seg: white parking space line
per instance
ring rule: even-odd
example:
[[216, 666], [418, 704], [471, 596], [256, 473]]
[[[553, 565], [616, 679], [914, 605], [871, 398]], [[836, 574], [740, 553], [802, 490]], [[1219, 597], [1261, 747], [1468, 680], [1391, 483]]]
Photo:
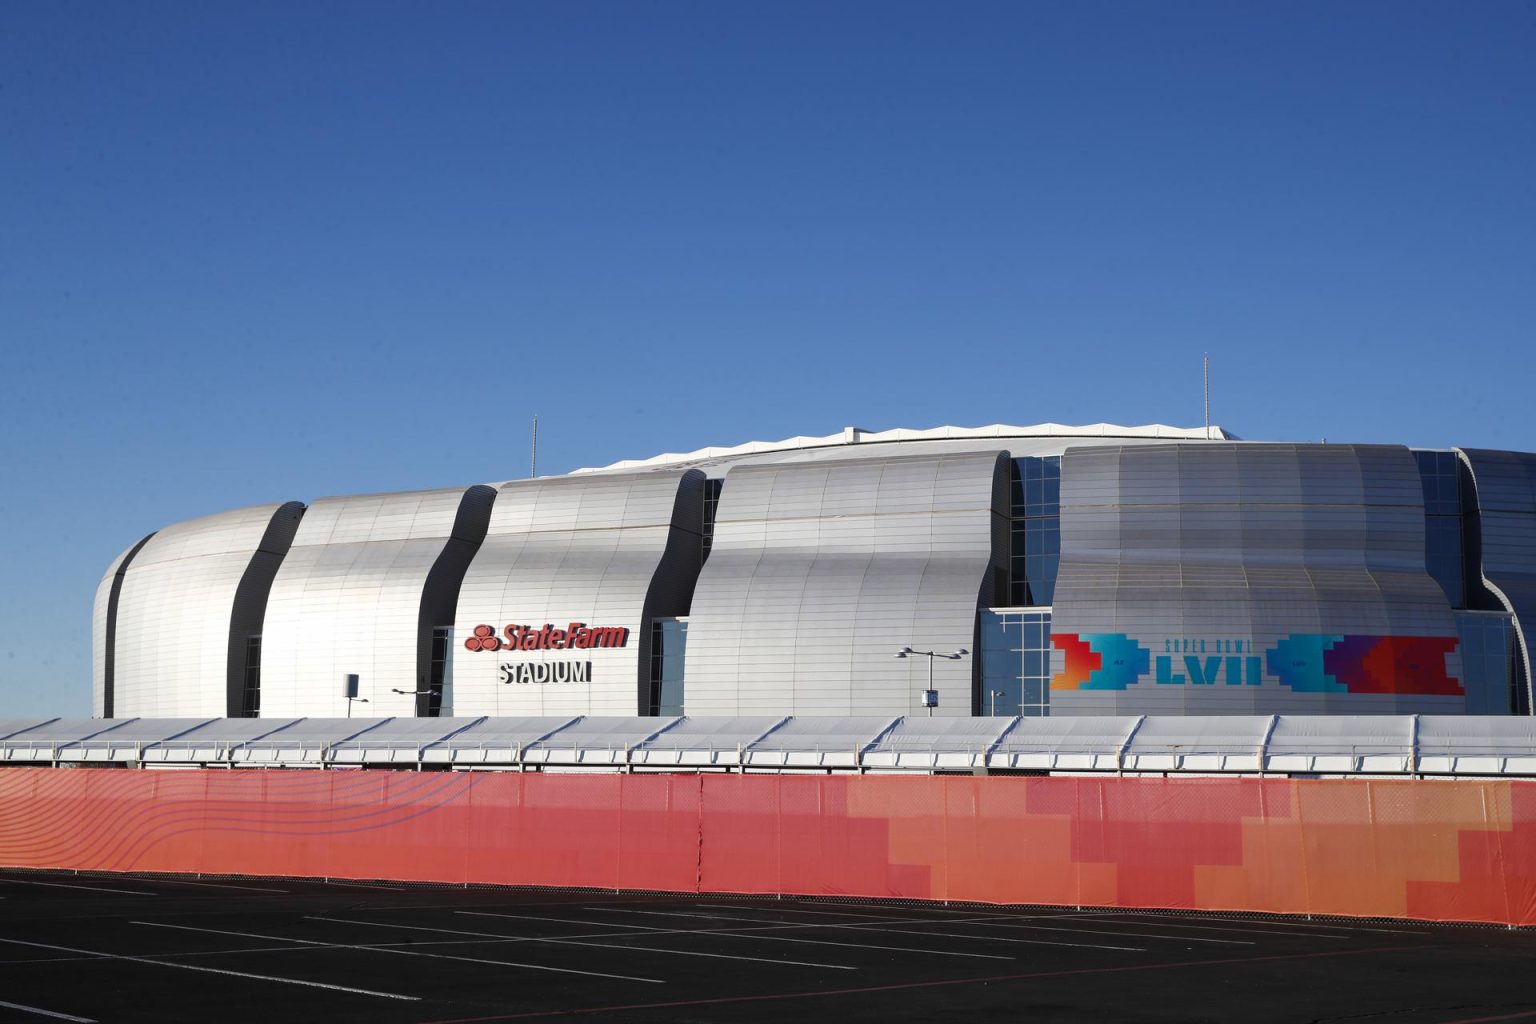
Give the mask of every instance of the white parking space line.
[[56, 1019], [74, 1022], [78, 1024], [97, 1024], [94, 1019], [82, 1017], [5, 1001], [0, 1001], [0, 1008], [12, 1009]]
[[144, 877], [139, 880], [147, 882], [200, 887], [207, 887], [236, 890], [288, 894], [290, 890], [267, 887], [246, 886], [227, 883], [214, 883], [176, 878], [162, 877]]
[[972, 924], [980, 927], [1005, 928], [1063, 933], [1085, 934], [1198, 943], [1236, 945], [1258, 945], [1254, 940], [1220, 939], [1182, 935], [1173, 935], [1145, 932], [1139, 932], [1016, 923], [992, 919], [962, 918], [933, 923], [946, 925], [955, 924]]
[[444, 954], [431, 953], [380, 946], [339, 943], [196, 927], [164, 923], [133, 921], [132, 924], [213, 934], [289, 942], [307, 946], [337, 949], [357, 950], [491, 965], [495, 965], [629, 981], [662, 984], [663, 980], [610, 974], [598, 972]]
[[[1016, 923], [1017, 919], [1008, 916], [986, 915], [955, 918], [920, 918], [894, 922], [889, 918], [878, 915], [857, 914], [852, 916], [870, 919], [874, 922], [947, 925], [958, 924], [972, 924], [988, 927], [1003, 927], [1052, 932], [1127, 937], [1138, 939], [1158, 939], [1213, 944], [1257, 945], [1253, 940], [1218, 939], [1180, 935], [1168, 935], [1145, 932], [1116, 931], [1097, 928], [1082, 928], [1053, 925]], [[714, 915], [689, 915], [669, 912], [667, 916], [695, 916], [708, 919], [727, 919]], [[801, 913], [817, 913], [809, 911], [790, 911]]]
[[[859, 950], [864, 949], [915, 953], [970, 958], [1012, 960], [1017, 958], [993, 954], [966, 953], [946, 950], [936, 950], [836, 942], [832, 941], [759, 934], [763, 930], [772, 930], [776, 926], [763, 927], [751, 918], [754, 927], [722, 929], [670, 929], [637, 925], [616, 925], [621, 927], [644, 930], [653, 934], [707, 935], [754, 940], [823, 945]], [[456, 913], [469, 916], [504, 917], [565, 923], [574, 925], [597, 926], [597, 922], [506, 914], [492, 912], [456, 911]], [[590, 936], [571, 936], [571, 938], [585, 938]], [[603, 923], [607, 928], [615, 925]]]
[[[1293, 922], [1270, 920], [1258, 922], [1271, 927], [1285, 929], [1320, 929], [1330, 931], [1361, 932], [1424, 936], [1428, 935], [1428, 931], [1420, 931], [1350, 925], [1330, 925], [1315, 921]], [[1128, 914], [1096, 915], [1107, 920], [1113, 917], [1122, 917], [1156, 921], [1161, 923], [1164, 919], [1163, 915], [1147, 914]], [[1202, 920], [1219, 921], [1231, 920], [1223, 918], [1205, 918]], [[1307, 933], [1294, 931], [1275, 934], [1291, 934], [1302, 935]]]
[[210, 967], [178, 963], [144, 957], [119, 955], [90, 950], [4, 938], [0, 938], [0, 943], [12, 944], [94, 956], [105, 959], [148, 964], [176, 969], [280, 983], [406, 1001], [420, 1001], [418, 997], [305, 980], [264, 975]]
[[[775, 926], [781, 928], [811, 928], [850, 929], [862, 931], [876, 931], [923, 936], [959, 938], [985, 942], [1004, 942], [1040, 945], [1136, 952], [1146, 952], [1145, 948], [1110, 945], [1010, 938], [986, 935], [969, 935], [935, 932], [914, 931], [862, 923], [837, 923], [806, 924], [786, 923]], [[722, 919], [717, 915], [693, 915], [672, 912], [611, 910], [616, 913], [650, 914], [671, 917], [695, 917], [711, 920]], [[900, 919], [880, 918], [888, 925], [892, 923], [966, 923], [961, 921], [937, 922], [930, 919]], [[730, 929], [735, 932], [744, 929]]]
[[142, 896], [156, 896], [156, 893], [137, 890], [125, 890], [96, 886], [27, 880], [11, 878], [0, 878], [0, 883], [74, 889], [97, 892]]
[[454, 913], [470, 916], [479, 916], [571, 924], [594, 927], [635, 929], [646, 931], [667, 931], [652, 926], [644, 925], [625, 924], [617, 922], [599, 922], [541, 916], [514, 914], [496, 912], [455, 910]]
[[[951, 908], [925, 907], [927, 913], [966, 917], [976, 920], [988, 918], [1000, 921], [1044, 921], [1113, 923], [1120, 921], [1135, 925], [1145, 922], [1155, 922], [1158, 927], [1223, 932], [1282, 935], [1292, 935], [1339, 940], [1348, 937], [1317, 932], [1312, 933], [1276, 931], [1266, 928], [1221, 926], [1222, 924], [1241, 925], [1245, 923], [1218, 918], [1199, 918], [1207, 924], [1183, 923], [1165, 915], [1094, 911], [1041, 914], [977, 913], [974, 909], [960, 910]], [[1275, 923], [1287, 928], [1312, 927], [1311, 923]], [[739, 909], [759, 910], [768, 908], [744, 907]], [[791, 910], [798, 913], [818, 913], [813, 911]]]
[[[1009, 920], [1069, 921], [1075, 920], [1112, 922], [1119, 919], [1155, 922], [1168, 927], [1195, 928], [1261, 933], [1264, 929], [1251, 927], [1218, 929], [1211, 926], [1228, 922], [1234, 925], [1259, 925], [1281, 929], [1316, 929], [1324, 931], [1363, 932], [1410, 935], [1425, 935], [1423, 931], [1349, 925], [1331, 925], [1315, 921], [1240, 920], [1215, 916], [1202, 916], [1198, 919], [1208, 923], [1202, 926], [1178, 924], [1168, 919], [1169, 915], [1126, 912], [1105, 913], [1101, 908], [1090, 911], [1065, 910], [1057, 913], [1027, 914], [995, 913], [987, 916]], [[762, 906], [695, 903], [697, 907], [728, 909], [766, 913], [779, 912], [823, 916], [847, 916], [881, 919], [880, 915], [863, 914], [852, 911], [820, 911], [785, 905]], [[936, 907], [922, 907], [923, 912], [934, 914], [973, 917], [978, 916], [974, 910]], [[1290, 931], [1273, 933], [1279, 935], [1305, 933]], [[1311, 937], [1331, 937], [1317, 933]]]
[[[1229, 927], [1190, 924], [1186, 924], [1165, 920], [1156, 920], [1157, 927], [1232, 933], [1315, 938], [1339, 941], [1347, 941], [1350, 936], [1317, 932], [1288, 932], [1263, 928]], [[1072, 918], [1080, 921], [1112, 923], [1122, 919], [1122, 915], [1092, 916], [1084, 916]], [[1005, 916], [998, 920], [1006, 920]]]
[[[664, 955], [675, 955], [792, 966], [832, 969], [853, 970], [858, 969], [848, 965], [819, 963], [722, 954], [596, 942], [573, 938], [552, 938], [537, 936], [510, 936], [503, 933], [482, 933], [408, 925], [319, 917], [309, 919], [376, 927], [412, 930], [523, 942], [569, 945], [591, 948], [611, 948], [636, 953], [648, 953]], [[644, 938], [649, 936], [621, 936], [625, 938]]]

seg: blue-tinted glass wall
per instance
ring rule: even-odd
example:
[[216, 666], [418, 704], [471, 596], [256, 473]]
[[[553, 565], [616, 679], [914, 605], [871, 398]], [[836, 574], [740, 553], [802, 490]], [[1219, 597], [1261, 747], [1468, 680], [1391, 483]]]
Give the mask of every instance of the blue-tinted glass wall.
[[1415, 451], [1423, 491], [1425, 511], [1425, 548], [1426, 570], [1440, 584], [1453, 608], [1467, 608], [1465, 580], [1464, 537], [1459, 461], [1454, 452]]
[[684, 618], [660, 618], [652, 622], [651, 715], [676, 716], [683, 714], [684, 691], [684, 670], [688, 621]]
[[980, 710], [983, 715], [1014, 716], [1045, 716], [1049, 714], [1051, 666], [1051, 615], [1049, 611], [987, 610], [982, 613], [982, 681]]
[[1052, 602], [1060, 554], [1060, 457], [1031, 458], [1013, 459], [1012, 482], [1012, 527], [1010, 567], [1011, 583], [1010, 604], [1016, 606], [1049, 606]]
[[1506, 715], [1517, 712], [1522, 694], [1517, 688], [1516, 651], [1512, 619], [1507, 612], [1477, 611], [1456, 611], [1456, 619], [1462, 668], [1462, 684], [1466, 694], [1466, 713], [1477, 715]]

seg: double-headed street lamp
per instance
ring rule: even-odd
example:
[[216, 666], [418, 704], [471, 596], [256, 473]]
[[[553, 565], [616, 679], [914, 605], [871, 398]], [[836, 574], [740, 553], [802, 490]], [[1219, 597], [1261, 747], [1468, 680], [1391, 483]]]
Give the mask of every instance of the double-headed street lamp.
[[969, 653], [966, 649], [961, 648], [950, 654], [946, 654], [933, 651], [917, 651], [910, 647], [904, 647], [893, 656], [899, 659], [904, 659], [913, 656], [923, 656], [929, 658], [928, 687], [924, 692], [923, 703], [928, 710], [928, 716], [932, 717], [933, 709], [937, 704], [937, 692], [933, 685], [934, 659], [941, 658], [948, 660], [959, 660]]

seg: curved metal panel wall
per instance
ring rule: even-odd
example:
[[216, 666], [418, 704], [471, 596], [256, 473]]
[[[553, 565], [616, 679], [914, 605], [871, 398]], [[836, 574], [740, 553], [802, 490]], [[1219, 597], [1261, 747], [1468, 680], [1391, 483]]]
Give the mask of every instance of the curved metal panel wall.
[[261, 717], [346, 716], [350, 710], [342, 688], [345, 674], [359, 674], [362, 703], [350, 712], [357, 717], [412, 716], [417, 712], [416, 690], [424, 689], [430, 664], [432, 627], [452, 625], [457, 579], [441, 580], [429, 587], [434, 570], [443, 558], [466, 561], [464, 546], [473, 551], [483, 537], [496, 491], [478, 484], [472, 487], [320, 499], [311, 505], [272, 584], [262, 630]]
[[1536, 708], [1532, 698], [1532, 644], [1536, 639], [1536, 454], [1459, 448], [1457, 453], [1471, 472], [1476, 491], [1482, 581], [1512, 616], [1519, 643], [1526, 687], [1525, 707]]
[[[684, 614], [700, 565], [703, 474], [695, 469], [550, 478], [506, 483], [500, 488], [488, 532], [460, 588], [453, 653], [452, 715], [632, 715], [645, 712], [649, 703], [651, 618]], [[623, 644], [578, 647], [572, 625], [624, 631]], [[525, 642], [520, 628], [509, 634], [508, 627], [530, 627], [534, 639]], [[605, 632], [605, 643], [618, 638]]]
[[93, 646], [92, 707], [94, 717], [113, 717], [114, 711], [116, 622], [122, 581], [128, 567], [138, 552], [155, 534], [150, 534], [119, 554], [109, 566], [98, 585], [93, 606]]
[[1059, 654], [1051, 692], [1053, 714], [1458, 713], [1463, 705], [1455, 622], [1443, 592], [1425, 570], [1423, 496], [1415, 462], [1406, 447], [1218, 443], [1207, 445], [1069, 448], [1062, 460], [1061, 563], [1055, 594], [1052, 641]]
[[922, 693], [927, 686], [929, 658], [894, 659], [903, 646], [946, 653], [962, 647], [972, 652], [960, 660], [936, 660], [933, 666], [941, 716], [972, 714], [978, 606], [991, 601], [997, 575], [1007, 558], [1008, 463], [1004, 452], [735, 467], [727, 475], [715, 523], [713, 547], [696, 587], [689, 621], [684, 702], [689, 715], [797, 714], [802, 715], [923, 714]]
[[304, 510], [300, 503], [256, 506], [182, 522], [162, 529], [146, 542], [124, 571], [116, 623], [113, 717], [223, 716], [231, 713], [229, 695], [242, 673], [230, 664], [232, 649], [237, 646], [232, 626], [242, 629], [237, 645], [242, 653], [250, 616], [240, 614], [260, 596], [249, 592], [240, 601], [240, 586], [255, 561], [281, 559]]

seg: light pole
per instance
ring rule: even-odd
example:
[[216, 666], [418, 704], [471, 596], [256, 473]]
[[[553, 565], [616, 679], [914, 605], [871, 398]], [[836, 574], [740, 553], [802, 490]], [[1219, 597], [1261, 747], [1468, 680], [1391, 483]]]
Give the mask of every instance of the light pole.
[[933, 680], [934, 666], [934, 659], [941, 658], [948, 660], [958, 660], [970, 652], [962, 647], [949, 655], [932, 651], [918, 651], [908, 646], [903, 648], [894, 655], [897, 659], [904, 659], [910, 656], [923, 656], [928, 658], [928, 687], [924, 694], [924, 704], [928, 710], [928, 716], [932, 717], [934, 708], [937, 704], [937, 692], [934, 688]]
[[996, 713], [996, 702], [999, 697], [1005, 696], [1005, 692], [993, 689], [989, 691], [991, 700], [991, 716], [995, 717]]
[[[429, 689], [406, 690], [395, 688], [391, 688], [391, 692], [395, 694], [418, 696], [433, 696], [433, 691]], [[431, 718], [431, 708], [429, 704], [426, 710], [426, 716]]]

